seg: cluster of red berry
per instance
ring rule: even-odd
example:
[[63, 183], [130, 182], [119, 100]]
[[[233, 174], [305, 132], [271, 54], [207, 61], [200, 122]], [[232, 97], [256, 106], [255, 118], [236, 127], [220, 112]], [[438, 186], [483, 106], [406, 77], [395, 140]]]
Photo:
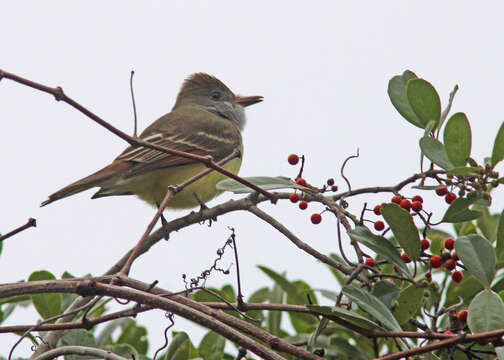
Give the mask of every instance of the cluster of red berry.
[[[299, 201], [300, 197], [298, 193], [293, 193], [289, 195], [289, 200], [293, 203], [298, 203], [299, 209], [304, 210], [308, 208], [308, 202], [304, 200]], [[299, 160], [300, 160], [299, 156], [295, 154], [288, 155], [288, 160], [289, 164], [294, 165], [298, 164]], [[313, 213], [311, 216], [311, 221], [313, 224], [317, 224], [321, 223], [322, 217], [320, 213]], [[330, 187], [331, 191], [337, 191], [338, 187], [334, 185], [335, 183], [334, 179], [330, 178], [326, 182], [328, 187]], [[299, 176], [296, 180], [296, 184], [307, 188], [307, 183], [305, 179]], [[324, 184], [323, 192], [327, 188]]]
[[[455, 270], [457, 265], [458, 257], [455, 251], [451, 252], [453, 253], [447, 252], [443, 253], [439, 256], [440, 255], [432, 255], [429, 261], [431, 268], [440, 268], [443, 264], [445, 268], [450, 271]], [[446, 238], [444, 244], [445, 249], [450, 251], [454, 249], [455, 240], [452, 238]], [[457, 270], [452, 273], [452, 280], [456, 282], [460, 282], [463, 278], [463, 273]]]

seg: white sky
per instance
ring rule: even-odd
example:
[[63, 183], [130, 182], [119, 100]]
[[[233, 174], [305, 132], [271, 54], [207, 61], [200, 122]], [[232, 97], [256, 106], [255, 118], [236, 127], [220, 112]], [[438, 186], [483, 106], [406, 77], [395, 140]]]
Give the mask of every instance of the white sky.
[[[355, 187], [395, 184], [418, 170], [420, 129], [415, 128], [400, 117], [386, 95], [388, 79], [408, 68], [435, 84], [444, 105], [454, 84], [461, 86], [452, 109], [468, 114], [473, 130], [473, 156], [479, 161], [490, 154], [496, 132], [502, 121], [503, 8], [500, 2], [438, 1], [353, 2], [257, 1], [248, 3], [203, 1], [11, 2], [2, 3], [0, 68], [51, 86], [61, 85], [66, 93], [117, 127], [131, 134], [132, 114], [128, 82], [130, 70], [135, 69], [135, 88], [140, 130], [171, 109], [182, 81], [191, 73], [203, 71], [215, 75], [239, 95], [264, 95], [264, 102], [247, 109], [248, 123], [244, 133], [245, 151], [241, 175], [295, 176], [297, 170], [287, 164], [286, 157], [293, 152], [308, 156], [305, 176], [312, 184], [321, 184], [333, 176], [342, 190], [346, 187], [338, 174], [342, 161], [359, 147], [361, 157], [348, 165], [346, 173]], [[2, 171], [0, 231], [5, 233], [35, 216], [39, 226], [6, 241], [0, 260], [0, 283], [27, 279], [32, 271], [46, 269], [59, 276], [66, 270], [75, 275], [102, 274], [136, 243], [155, 211], [133, 197], [106, 198], [90, 202], [91, 190], [40, 209], [39, 205], [50, 193], [104, 166], [123, 150], [126, 144], [73, 109], [41, 93], [6, 80], [0, 81], [0, 118], [3, 136], [0, 145]], [[289, 279], [303, 279], [316, 288], [334, 289], [335, 282], [326, 267], [305, 255], [273, 229], [245, 212], [222, 216], [214, 227], [198, 226], [172, 234], [170, 242], [161, 242], [134, 264], [131, 275], [148, 283], [158, 278], [162, 287], [174, 291], [182, 289], [181, 273], [194, 276], [211, 264], [217, 250], [229, 235], [228, 226], [236, 227], [245, 295], [270, 282], [255, 266], [261, 264], [286, 273]], [[335, 219], [326, 213], [320, 226], [311, 225], [310, 213], [323, 210], [315, 204], [303, 213], [286, 201], [277, 205], [263, 204], [259, 207], [275, 216], [310, 245], [325, 253], [336, 252]], [[149, 326], [150, 356], [163, 341], [162, 332], [167, 323], [161, 312], [138, 316], [139, 323]], [[442, 200], [423, 193], [426, 207], [436, 211], [435, 219], [440, 218], [446, 206]], [[351, 199], [351, 210], [359, 212], [365, 200], [373, 205], [390, 197], [376, 196]], [[188, 330], [197, 345], [202, 333], [178, 318], [174, 330]], [[13, 318], [8, 324], [31, 324], [37, 319], [30, 311]], [[6, 355], [16, 336], [0, 335], [0, 354]], [[234, 277], [213, 276], [207, 283], [210, 287], [234, 282]], [[29, 356], [29, 342], [22, 343], [14, 355]], [[503, 209], [502, 191], [496, 193], [494, 211]], [[229, 199], [225, 194], [208, 205]], [[166, 213], [168, 219], [187, 213]], [[233, 261], [228, 257], [223, 266]]]

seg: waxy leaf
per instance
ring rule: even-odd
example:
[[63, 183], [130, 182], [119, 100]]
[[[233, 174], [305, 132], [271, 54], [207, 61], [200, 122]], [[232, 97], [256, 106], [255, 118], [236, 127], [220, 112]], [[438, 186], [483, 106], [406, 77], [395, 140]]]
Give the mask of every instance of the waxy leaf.
[[224, 337], [213, 331], [209, 331], [203, 338], [200, 343], [198, 347], [198, 352], [200, 356], [204, 359], [213, 360], [219, 360], [224, 358], [224, 351], [226, 340]]
[[497, 229], [497, 243], [496, 247], [498, 259], [502, 259], [504, 255], [504, 209], [502, 213], [501, 213]]
[[358, 226], [348, 232], [349, 235], [352, 239], [361, 243], [383, 257], [388, 261], [397, 267], [398, 271], [412, 280], [412, 275], [398, 251], [391, 242], [382, 236], [375, 235], [365, 227], [361, 226]]
[[[41, 294], [35, 294], [31, 295], [32, 301], [37, 311], [42, 318], [45, 319], [58, 315], [62, 309], [62, 297], [61, 293], [43, 293]], [[37, 271], [32, 273], [27, 281], [51, 280], [55, 280], [56, 278], [53, 274], [47, 271], [43, 270], [41, 271]]]
[[452, 202], [443, 217], [442, 222], [453, 223], [463, 222], [475, 219], [481, 216], [481, 212], [475, 210], [471, 210], [467, 207], [472, 204], [474, 200], [465, 198], [458, 198]]
[[380, 300], [368, 292], [354, 285], [345, 285], [342, 290], [344, 295], [352, 301], [356, 303], [359, 307], [381, 322], [386, 329], [393, 331], [403, 331], [391, 312]]
[[406, 93], [408, 101], [415, 114], [419, 118], [423, 128], [427, 125], [429, 121], [434, 120], [438, 125], [441, 115], [441, 105], [439, 97], [434, 87], [428, 82], [426, 80], [417, 78], [409, 80], [406, 85]]
[[430, 160], [435, 164], [446, 170], [451, 169], [455, 166], [449, 161], [444, 145], [440, 142], [432, 137], [428, 136], [423, 136], [419, 142], [422, 153]]
[[313, 313], [323, 315], [329, 318], [334, 317], [341, 318], [353, 324], [362, 328], [369, 329], [384, 329], [374, 322], [362, 316], [355, 312], [350, 311], [344, 308], [338, 307], [326, 306], [310, 305], [310, 304], [305, 306]]
[[504, 304], [499, 295], [489, 289], [485, 289], [475, 296], [471, 302], [468, 309], [468, 316], [467, 323], [472, 333], [477, 333], [490, 331], [504, 328]]
[[393, 233], [395, 238], [411, 260], [418, 260], [421, 250], [420, 239], [418, 230], [413, 221], [411, 214], [394, 203], [383, 203], [381, 211], [382, 215], [389, 225]]
[[393, 283], [389, 281], [385, 280], [380, 281], [376, 282], [372, 290], [372, 294], [385, 304], [389, 309], [393, 306], [396, 300], [399, 296], [399, 290], [397, 286]]
[[425, 289], [416, 287], [414, 283], [401, 291], [399, 296], [397, 309], [393, 312], [399, 324], [403, 324], [409, 321], [416, 313], [422, 304], [424, 297], [424, 293]]
[[469, 272], [471, 272], [485, 287], [489, 287], [495, 275], [496, 267], [496, 257], [493, 247], [488, 240], [477, 234], [472, 234], [459, 237], [455, 242], [455, 250], [458, 256]]
[[495, 140], [493, 149], [492, 154], [491, 163], [493, 167], [499, 162], [504, 159], [504, 122], [499, 129]]
[[454, 166], [462, 167], [465, 166], [470, 155], [471, 149], [471, 130], [469, 122], [465, 114], [460, 112], [450, 117], [444, 130], [444, 144], [448, 158]]
[[481, 168], [477, 167], [456, 167], [446, 171], [446, 173], [450, 175], [465, 176], [476, 176], [480, 175], [483, 171]]
[[[281, 189], [285, 188], [289, 188], [306, 189], [306, 187], [300, 186], [290, 179], [285, 177], [244, 177], [244, 179], [257, 186], [265, 190]], [[236, 180], [228, 178], [221, 181], [216, 185], [217, 190], [231, 191], [235, 193], [254, 193], [255, 190], [236, 181]]]
[[400, 114], [408, 121], [412, 124], [420, 128], [424, 128], [425, 126], [415, 113], [412, 108], [408, 101], [406, 93], [406, 85], [408, 80], [418, 78], [412, 71], [406, 70], [402, 75], [398, 75], [393, 77], [389, 82], [388, 87], [388, 94], [391, 101], [393, 105]]

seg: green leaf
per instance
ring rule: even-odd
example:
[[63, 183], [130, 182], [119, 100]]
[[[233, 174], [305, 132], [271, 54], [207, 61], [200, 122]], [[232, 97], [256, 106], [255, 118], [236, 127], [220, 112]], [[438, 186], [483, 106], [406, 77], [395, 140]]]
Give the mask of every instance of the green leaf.
[[481, 212], [473, 210], [468, 209], [469, 205], [473, 204], [473, 199], [462, 198], [458, 198], [452, 202], [447, 210], [444, 215], [441, 221], [448, 223], [454, 223], [463, 222], [475, 219], [481, 216]]
[[[62, 297], [61, 293], [45, 293], [43, 294], [35, 294], [31, 295], [32, 301], [37, 311], [42, 318], [45, 319], [58, 315], [62, 310]], [[32, 273], [27, 281], [53, 280], [57, 279], [53, 274], [45, 270], [41, 270]]]
[[366, 227], [358, 226], [348, 232], [349, 235], [352, 239], [361, 243], [383, 257], [388, 261], [395, 265], [401, 273], [411, 279], [412, 275], [399, 253], [392, 243], [383, 237], [373, 234]]
[[[296, 332], [297, 333], [310, 333], [316, 328], [318, 323], [318, 319], [310, 314], [295, 312], [288, 312], [289, 317], [292, 325]], [[287, 292], [287, 304], [298, 305], [308, 303], [307, 297], [308, 293], [312, 304], [317, 304], [317, 300], [314, 293], [308, 284], [303, 281], [299, 280], [291, 283], [296, 287], [296, 294], [294, 299]], [[304, 298], [302, 303], [297, 302], [299, 298]], [[297, 297], [300, 293], [301, 297]]]
[[[68, 346], [75, 345], [79, 346], [96, 347], [95, 340], [93, 334], [89, 331], [84, 330], [80, 329], [74, 329], [76, 330], [71, 330], [60, 339], [57, 346]], [[79, 355], [65, 355], [64, 360], [81, 360], [86, 358]]]
[[499, 162], [504, 159], [504, 122], [499, 129], [495, 140], [493, 149], [492, 154], [491, 163], [493, 168]]
[[441, 106], [439, 96], [433, 86], [428, 82], [426, 80], [417, 78], [418, 79], [410, 79], [406, 85], [406, 93], [409, 104], [416, 115], [419, 118], [423, 128], [427, 125], [430, 120], [434, 120], [438, 123], [441, 116]]
[[258, 268], [262, 271], [271, 279], [283, 289], [288, 295], [292, 301], [297, 304], [306, 304], [307, 300], [306, 297], [299, 293], [297, 287], [288, 280], [283, 276], [272, 270], [264, 266], [258, 265]]
[[497, 230], [497, 243], [496, 247], [498, 259], [502, 259], [504, 255], [504, 210], [503, 210], [500, 216], [499, 222]]
[[451, 169], [455, 166], [449, 161], [444, 145], [440, 142], [434, 138], [429, 136], [425, 136], [420, 139], [420, 147], [423, 154], [430, 160], [435, 164], [446, 170]]
[[374, 296], [384, 303], [389, 309], [394, 305], [395, 301], [399, 296], [399, 290], [395, 284], [391, 282], [387, 281], [379, 281], [375, 283], [372, 292], [373, 296]]
[[169, 345], [166, 354], [159, 359], [166, 360], [185, 360], [189, 359], [190, 347], [191, 342], [188, 336], [185, 332], [178, 332], [173, 338]]
[[[107, 350], [115, 354], [131, 359], [141, 359], [141, 356], [131, 345], [127, 344], [108, 344], [103, 347], [104, 350]], [[77, 358], [80, 360], [85, 359], [88, 357], [83, 357], [81, 356]], [[66, 355], [65, 358], [66, 360]]]
[[476, 223], [482, 235], [490, 241], [490, 243], [495, 243], [497, 236], [497, 228], [499, 219], [499, 215], [497, 214], [492, 215], [490, 214], [488, 206], [484, 206], [476, 204], [472, 205], [472, 209], [480, 212], [481, 216], [477, 219]]
[[[268, 287], [264, 287], [257, 290], [253, 293], [250, 296], [247, 301], [247, 303], [263, 303], [269, 301], [269, 300], [271, 296], [271, 292], [269, 288]], [[264, 319], [264, 315], [263, 311], [259, 310], [250, 310], [246, 312], [248, 316], [253, 318], [262, 322]]]
[[[267, 318], [267, 329], [269, 333], [276, 336], [280, 336], [282, 332], [281, 328], [280, 328], [282, 316], [282, 311], [269, 311]], [[270, 303], [275, 303], [282, 304], [283, 302], [284, 292], [282, 288], [276, 282], [271, 291]]]
[[449, 119], [444, 130], [444, 144], [448, 158], [453, 165], [461, 167], [465, 166], [470, 155], [471, 149], [471, 130], [469, 122], [465, 114], [460, 112], [452, 115]]
[[500, 329], [504, 327], [504, 304], [500, 297], [494, 292], [488, 289], [485, 289], [475, 296], [468, 308], [468, 316], [467, 323], [472, 333], [478, 333]]
[[393, 105], [400, 114], [408, 121], [412, 124], [420, 128], [424, 128], [424, 124], [422, 122], [415, 113], [409, 103], [407, 98], [406, 91], [406, 85], [408, 80], [418, 78], [412, 71], [406, 70], [402, 75], [398, 75], [393, 77], [389, 82], [388, 87], [388, 94], [391, 101]]
[[355, 312], [350, 311], [344, 308], [338, 307], [326, 306], [310, 305], [310, 304], [305, 306], [313, 313], [321, 315], [326, 316], [330, 319], [332, 317], [341, 318], [349, 322], [354, 325], [358, 326], [365, 329], [384, 329], [376, 323], [362, 316]]
[[483, 289], [483, 287], [476, 277], [467, 271], [463, 271], [463, 277], [462, 281], [458, 283], [453, 281], [449, 283], [448, 289], [446, 292], [446, 297], [445, 306], [450, 306], [454, 304], [459, 302], [459, 296], [466, 301], [472, 298], [475, 294]]
[[391, 312], [380, 300], [368, 292], [354, 285], [345, 285], [342, 290], [344, 295], [352, 301], [356, 303], [359, 307], [381, 322], [386, 329], [393, 331], [403, 331]]
[[439, 128], [440, 128], [447, 117], [450, 110], [452, 106], [455, 95], [459, 88], [458, 89], [458, 85], [455, 85], [453, 90], [450, 92], [449, 97], [448, 105], [447, 106], [443, 111], [441, 115], [441, 120], [439, 124]]
[[461, 176], [480, 176], [483, 171], [481, 168], [477, 167], [456, 167], [446, 171], [446, 173], [450, 175]]
[[502, 347], [495, 347], [495, 349], [494, 349], [499, 360], [504, 360], [504, 347], [500, 346]]
[[[257, 186], [265, 190], [270, 190], [288, 188], [306, 189], [306, 187], [300, 186], [290, 179], [286, 177], [244, 177], [244, 179]], [[242, 193], [253, 193], [256, 191], [251, 188], [240, 183], [233, 179], [227, 178], [217, 183], [216, 187], [218, 190], [229, 191], [233, 192], [237, 194]]]
[[393, 233], [395, 238], [411, 260], [418, 260], [421, 250], [420, 238], [419, 235], [418, 230], [414, 223], [410, 213], [394, 203], [383, 203], [381, 211], [382, 215], [389, 225]]
[[394, 312], [395, 317], [400, 325], [407, 323], [417, 312], [422, 304], [425, 289], [416, 286], [413, 284], [407, 287], [401, 291], [398, 301], [398, 305]]
[[205, 360], [220, 360], [223, 358], [226, 339], [220, 335], [215, 332], [209, 331], [203, 338], [200, 343], [198, 347], [198, 352], [201, 357]]
[[455, 250], [459, 258], [463, 263], [469, 272], [471, 272], [485, 287], [489, 287], [495, 275], [496, 267], [496, 259], [494, 249], [488, 240], [477, 234], [471, 234], [473, 235], [460, 236], [455, 242]]
[[416, 185], [414, 186], [411, 187], [415, 189], [426, 190], [434, 190], [446, 187], [446, 185]]
[[138, 353], [142, 354], [146, 354], [148, 349], [147, 331], [145, 327], [141, 326], [137, 326], [136, 321], [132, 320], [128, 320], [130, 321], [121, 324], [122, 332], [117, 341], [117, 344], [128, 344], [135, 348]]

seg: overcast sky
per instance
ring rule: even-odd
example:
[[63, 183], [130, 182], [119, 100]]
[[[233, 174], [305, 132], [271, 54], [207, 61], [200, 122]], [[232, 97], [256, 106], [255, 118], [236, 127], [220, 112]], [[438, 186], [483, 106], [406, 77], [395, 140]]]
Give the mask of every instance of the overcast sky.
[[[128, 74], [135, 69], [135, 88], [140, 130], [170, 110], [182, 82], [191, 72], [213, 73], [239, 95], [264, 95], [264, 102], [247, 108], [248, 122], [244, 134], [245, 151], [241, 175], [295, 176], [297, 171], [286, 162], [289, 153], [305, 154], [307, 158], [305, 177], [314, 185], [334, 176], [341, 189], [346, 188], [338, 173], [343, 160], [359, 148], [361, 157], [349, 163], [345, 172], [354, 187], [392, 185], [418, 171], [420, 129], [415, 128], [400, 117], [387, 98], [387, 80], [408, 68], [434, 84], [441, 96], [443, 107], [454, 84], [461, 86], [452, 110], [465, 112], [471, 121], [473, 136], [473, 157], [479, 161], [490, 154], [496, 131], [502, 122], [502, 88], [504, 53], [502, 14], [504, 10], [500, 2], [438, 1], [354, 2], [256, 1], [246, 4], [234, 1], [135, 1], [53, 1], [11, 2], [2, 3], [0, 68], [51, 86], [62, 86], [66, 93], [117, 127], [131, 134], [133, 126]], [[59, 277], [65, 270], [77, 276], [102, 274], [128, 250], [135, 245], [155, 211], [133, 197], [108, 198], [90, 201], [92, 190], [39, 209], [39, 205], [50, 193], [110, 163], [127, 144], [65, 104], [54, 101], [52, 97], [4, 79], [0, 84], [0, 104], [2, 171], [0, 232], [6, 232], [24, 223], [29, 216], [37, 219], [38, 226], [6, 241], [0, 260], [0, 283], [27, 279], [33, 270], [47, 269]], [[261, 264], [286, 273], [289, 279], [303, 279], [316, 288], [335, 289], [335, 281], [325, 267], [304, 254], [272, 228], [244, 211], [221, 217], [213, 227], [197, 226], [173, 234], [169, 242], [161, 242], [134, 264], [131, 276], [150, 283], [157, 278], [163, 288], [175, 291], [183, 288], [181, 273], [195, 276], [213, 262], [215, 251], [229, 236], [228, 225], [236, 228], [245, 296], [271, 282], [255, 266]], [[323, 209], [314, 203], [303, 213], [287, 201], [274, 205], [263, 203], [259, 207], [273, 215], [312, 246], [324, 253], [336, 252], [335, 218], [325, 213], [319, 226], [310, 224], [310, 214]], [[162, 332], [167, 323], [161, 312], [138, 315], [138, 322], [149, 327], [151, 355], [163, 342]], [[351, 211], [360, 210], [365, 200], [372, 205], [388, 199], [389, 195], [350, 199]], [[438, 220], [446, 207], [441, 200], [422, 193]], [[33, 312], [22, 312], [8, 324], [32, 324], [38, 319]], [[174, 330], [188, 330], [197, 344], [203, 332], [190, 327], [178, 317]], [[5, 355], [17, 337], [0, 335], [0, 354]], [[234, 277], [212, 276], [206, 286], [234, 283]], [[18, 346], [15, 356], [28, 356], [30, 352], [28, 341]], [[504, 195], [498, 190], [493, 211], [502, 211]], [[223, 195], [207, 205], [214, 205], [237, 195]], [[166, 212], [168, 220], [188, 213], [183, 212]], [[228, 256], [222, 266], [227, 266], [234, 261]]]

